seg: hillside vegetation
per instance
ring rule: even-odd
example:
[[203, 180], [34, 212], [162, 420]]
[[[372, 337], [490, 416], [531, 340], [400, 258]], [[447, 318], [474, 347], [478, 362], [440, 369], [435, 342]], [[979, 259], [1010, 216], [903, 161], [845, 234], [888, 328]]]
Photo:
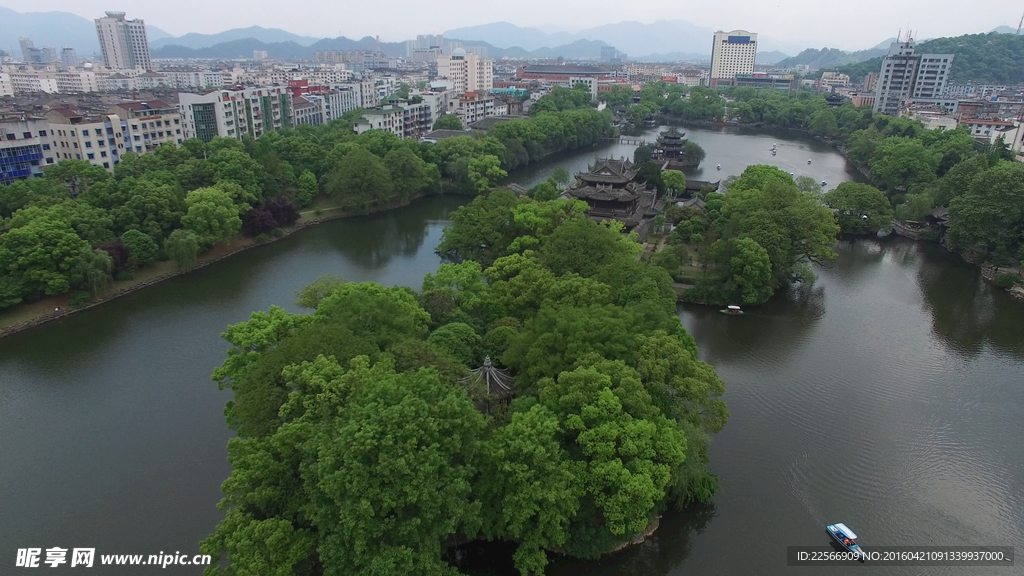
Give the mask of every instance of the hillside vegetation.
[[[1024, 59], [1024, 36], [993, 33], [927, 40], [917, 45], [918, 51], [932, 53], [955, 53], [950, 79], [954, 83], [976, 82], [1006, 84], [1013, 84], [1024, 82], [1024, 68], [1021, 64]], [[868, 72], [880, 70], [881, 64], [881, 57], [862, 62], [837, 66], [837, 70], [848, 74], [855, 80], [862, 79]]]

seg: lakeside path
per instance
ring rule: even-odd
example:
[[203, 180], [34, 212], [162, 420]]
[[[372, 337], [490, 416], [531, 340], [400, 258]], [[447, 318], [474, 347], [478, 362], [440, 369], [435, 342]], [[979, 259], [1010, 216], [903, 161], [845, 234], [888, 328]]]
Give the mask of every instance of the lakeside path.
[[434, 195], [418, 195], [404, 202], [393, 202], [369, 209], [360, 209], [342, 205], [332, 205], [329, 199], [318, 198], [309, 209], [300, 211], [300, 219], [292, 226], [279, 228], [283, 233], [278, 237], [259, 243], [254, 238], [238, 234], [229, 243], [217, 245], [199, 256], [192, 266], [179, 269], [173, 261], [155, 262], [140, 270], [135, 270], [132, 280], [115, 280], [86, 305], [75, 307], [68, 306], [70, 293], [44, 298], [36, 302], [18, 305], [0, 314], [0, 338], [104, 304], [119, 297], [175, 277], [200, 269], [251, 248], [266, 245], [318, 224], [337, 219], [360, 216], [389, 211], [407, 206], [418, 200]]

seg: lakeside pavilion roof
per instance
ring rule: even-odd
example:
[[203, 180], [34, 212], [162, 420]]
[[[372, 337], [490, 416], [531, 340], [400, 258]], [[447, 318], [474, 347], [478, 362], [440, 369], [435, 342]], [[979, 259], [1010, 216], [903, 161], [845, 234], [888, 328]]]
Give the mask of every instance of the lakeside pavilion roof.
[[658, 137], [659, 142], [665, 141], [672, 142], [682, 142], [685, 136], [685, 132], [681, 132], [675, 127], [670, 127], [669, 129], [660, 133]]
[[514, 395], [514, 378], [505, 371], [494, 366], [489, 356], [484, 359], [483, 365], [477, 369], [471, 370], [469, 375], [463, 379], [463, 383], [482, 383], [486, 388], [489, 395], [496, 399], [500, 400], [508, 398]]
[[567, 190], [566, 194], [570, 196], [584, 201], [589, 200], [603, 202], [615, 202], [630, 203], [635, 201], [647, 190], [645, 185], [635, 182], [630, 182], [622, 187], [616, 187], [605, 185], [586, 185], [574, 187]]
[[605, 184], [623, 186], [634, 180], [638, 172], [631, 161], [627, 159], [597, 158], [594, 164], [588, 167], [587, 173], [577, 173], [577, 179], [588, 184]]

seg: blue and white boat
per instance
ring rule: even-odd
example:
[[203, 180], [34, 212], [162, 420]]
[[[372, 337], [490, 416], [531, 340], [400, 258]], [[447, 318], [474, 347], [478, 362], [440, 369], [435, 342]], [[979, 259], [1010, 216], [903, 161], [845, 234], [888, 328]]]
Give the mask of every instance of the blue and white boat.
[[867, 557], [856, 541], [858, 537], [849, 527], [842, 523], [835, 524], [826, 526], [827, 531], [837, 542], [841, 546], [855, 555], [860, 560], [866, 560]]

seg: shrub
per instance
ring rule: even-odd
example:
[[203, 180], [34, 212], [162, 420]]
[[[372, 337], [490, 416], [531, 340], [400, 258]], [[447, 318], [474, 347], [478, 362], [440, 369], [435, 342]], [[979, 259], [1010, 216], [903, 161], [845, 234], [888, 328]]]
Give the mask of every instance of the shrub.
[[266, 233], [262, 233], [258, 235], [254, 239], [256, 244], [261, 244], [269, 242], [270, 238]]
[[119, 281], [126, 281], [134, 279], [134, 275], [132, 271], [127, 269], [123, 269], [115, 275], [115, 279]]
[[77, 291], [72, 293], [68, 301], [68, 305], [72, 307], [79, 307], [83, 306], [87, 304], [91, 301], [91, 295], [86, 291]]
[[1010, 289], [1017, 283], [1017, 275], [1010, 273], [999, 273], [994, 280], [994, 285], [1001, 289]]
[[269, 231], [269, 235], [274, 238], [280, 238], [284, 236], [285, 235], [284, 231], [280, 228], [275, 228]]

